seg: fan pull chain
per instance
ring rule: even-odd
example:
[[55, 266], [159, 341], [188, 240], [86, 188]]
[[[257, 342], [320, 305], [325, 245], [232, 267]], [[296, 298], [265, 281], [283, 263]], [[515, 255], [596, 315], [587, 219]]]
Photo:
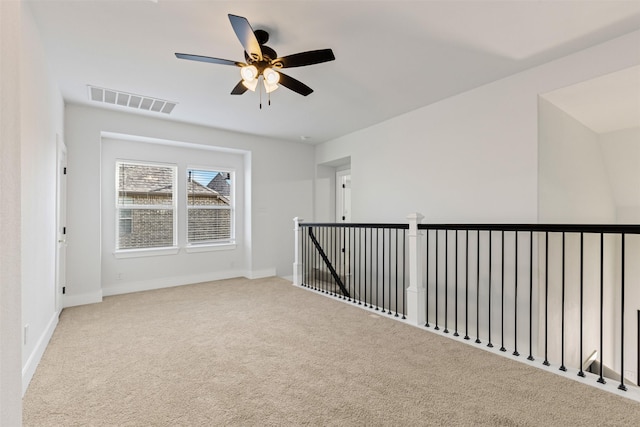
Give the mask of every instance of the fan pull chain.
[[260, 102], [259, 104], [259, 108], [262, 109], [262, 87], [258, 82], [259, 89], [260, 87], [259, 94], [259, 98]]

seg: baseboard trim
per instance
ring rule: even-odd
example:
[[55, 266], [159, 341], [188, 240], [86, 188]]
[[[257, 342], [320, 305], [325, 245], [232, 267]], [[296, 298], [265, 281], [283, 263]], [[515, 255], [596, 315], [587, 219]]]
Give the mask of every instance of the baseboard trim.
[[32, 379], [52, 336], [58, 323], [59, 313], [57, 310], [53, 315], [43, 333], [38, 340], [33, 350], [22, 369], [22, 396], [24, 396]]
[[75, 306], [91, 304], [98, 303], [102, 302], [103, 294], [102, 290], [100, 290], [95, 292], [76, 295], [63, 295], [63, 308], [66, 308]]
[[243, 276], [249, 279], [259, 279], [263, 278], [276, 276], [276, 268], [266, 268], [268, 269], [256, 270], [249, 271]]
[[286, 280], [292, 282], [290, 283], [295, 284], [294, 281], [294, 276], [292, 275], [288, 275], [290, 276], [279, 276]]
[[222, 272], [213, 272], [204, 274], [176, 277], [170, 277], [148, 280], [106, 285], [103, 288], [102, 292], [104, 296], [110, 296], [135, 292], [139, 292], [198, 283], [227, 279], [245, 276], [244, 272], [240, 271], [231, 270]]

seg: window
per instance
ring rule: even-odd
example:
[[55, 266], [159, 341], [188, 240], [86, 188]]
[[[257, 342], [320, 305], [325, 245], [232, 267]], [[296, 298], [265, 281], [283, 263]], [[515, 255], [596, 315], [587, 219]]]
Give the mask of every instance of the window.
[[233, 200], [233, 172], [228, 171], [193, 169], [187, 169], [187, 244], [204, 244], [233, 242], [234, 237], [233, 227], [234, 223]]
[[117, 230], [116, 249], [120, 250], [171, 247], [176, 245], [176, 205], [175, 201], [176, 175], [176, 167], [168, 165], [124, 162], [118, 161], [116, 165], [116, 190]]

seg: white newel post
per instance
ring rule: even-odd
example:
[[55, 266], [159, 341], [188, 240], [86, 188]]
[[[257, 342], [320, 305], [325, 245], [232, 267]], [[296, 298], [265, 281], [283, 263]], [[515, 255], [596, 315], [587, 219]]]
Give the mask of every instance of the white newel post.
[[424, 325], [426, 320], [426, 290], [422, 282], [421, 265], [421, 241], [418, 226], [422, 221], [424, 216], [419, 213], [411, 213], [407, 218], [409, 221], [409, 229], [408, 233], [409, 241], [409, 286], [406, 291], [407, 303], [407, 317], [410, 322], [420, 326]]
[[299, 238], [300, 228], [299, 224], [304, 220], [298, 217], [293, 218], [294, 224], [294, 252], [293, 275], [293, 285], [300, 285], [300, 282], [302, 270], [302, 265], [300, 261], [299, 246], [300, 239]]

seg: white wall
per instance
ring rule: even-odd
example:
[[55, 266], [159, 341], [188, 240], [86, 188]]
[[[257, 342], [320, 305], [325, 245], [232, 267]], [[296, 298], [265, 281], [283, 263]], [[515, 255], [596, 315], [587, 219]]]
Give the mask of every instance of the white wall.
[[316, 165], [351, 156], [353, 221], [402, 221], [409, 212], [419, 211], [426, 216], [425, 222], [535, 222], [537, 218], [537, 165], [538, 126], [537, 99], [539, 94], [635, 65], [640, 63], [640, 51], [637, 47], [640, 30], [572, 55], [452, 97], [354, 133], [316, 146]]
[[[539, 102], [539, 221], [545, 223], [612, 224], [616, 222], [616, 207], [598, 135], [542, 96]], [[594, 350], [599, 350], [600, 310], [600, 236], [587, 234], [584, 238], [583, 289], [584, 293], [583, 316], [583, 360]], [[567, 362], [571, 367], [579, 364], [580, 276], [580, 253], [578, 235], [571, 234], [566, 237], [567, 241], [565, 281], [566, 290], [565, 307]], [[615, 309], [615, 266], [619, 265], [616, 248], [620, 241], [614, 236], [607, 236], [604, 242], [604, 267], [603, 278], [605, 282], [603, 312], [604, 361], [607, 366], [614, 367]], [[561, 334], [557, 326], [561, 324], [562, 307], [561, 300], [562, 267], [561, 262], [561, 235], [550, 236], [549, 296], [548, 319], [551, 326], [549, 331], [550, 355], [555, 361], [560, 359]], [[540, 305], [540, 316], [542, 320], [544, 306]], [[542, 248], [539, 256], [545, 255]]]
[[20, 2], [0, 2], [0, 193], [0, 234], [3, 240], [0, 246], [0, 425], [17, 426], [21, 424], [21, 357], [20, 262], [21, 258], [20, 223], [21, 219], [20, 192], [20, 68], [22, 10]]
[[[244, 265], [246, 257], [245, 232], [245, 184], [244, 175], [245, 153], [238, 153], [219, 150], [188, 148], [190, 147], [117, 139], [103, 138], [102, 147], [102, 212], [102, 242], [101, 277], [103, 294], [108, 295], [215, 280], [241, 276], [245, 275]], [[233, 247], [221, 248], [205, 252], [186, 252], [186, 230], [184, 219], [186, 215], [186, 206], [182, 197], [186, 190], [184, 180], [178, 180], [177, 203], [177, 224], [179, 253], [170, 255], [127, 258], [119, 258], [114, 254], [116, 241], [115, 192], [115, 164], [117, 160], [148, 161], [177, 165], [179, 176], [186, 176], [186, 167], [204, 167], [230, 169], [235, 171], [235, 189], [236, 243]]]
[[[407, 215], [416, 211], [425, 215], [424, 223], [515, 223], [533, 223], [550, 219], [551, 208], [539, 216], [538, 158], [538, 96], [549, 91], [640, 64], [640, 50], [637, 43], [639, 31], [472, 90], [325, 143], [316, 146], [316, 164], [320, 165], [351, 156], [353, 222], [404, 222]], [[595, 221], [616, 216], [611, 199], [604, 196], [607, 190], [598, 180], [598, 198], [578, 200], [593, 206], [600, 200], [605, 203], [591, 212], [583, 212], [578, 221]], [[538, 249], [534, 246], [534, 282], [544, 270], [538, 271]], [[534, 321], [537, 327], [538, 291], [534, 291]], [[519, 322], [519, 341], [527, 324]], [[508, 265], [505, 274], [513, 274], [514, 265]], [[512, 287], [513, 277], [505, 277], [505, 281]], [[600, 165], [597, 172], [602, 178], [604, 169]], [[519, 315], [525, 316], [528, 311], [519, 309]], [[519, 273], [529, 265], [519, 265]], [[509, 319], [513, 318], [513, 312], [504, 314]], [[324, 213], [317, 208], [315, 214], [319, 216]], [[318, 187], [323, 188], [323, 181], [318, 181]]]
[[56, 326], [59, 314], [56, 307], [55, 265], [57, 240], [56, 231], [56, 135], [63, 138], [63, 101], [59, 91], [49, 72], [39, 34], [29, 9], [24, 7], [22, 24], [21, 89], [21, 210], [22, 328], [28, 326], [28, 330], [24, 332], [22, 358], [23, 392], [27, 386]]
[[306, 145], [223, 131], [205, 127], [159, 119], [145, 115], [73, 105], [67, 105], [65, 112], [65, 127], [69, 166], [68, 191], [68, 258], [66, 306], [100, 301], [103, 295], [101, 209], [101, 136], [103, 132], [127, 135], [213, 147], [231, 148], [245, 152], [245, 182], [250, 183], [250, 196], [245, 205], [245, 245], [247, 256], [235, 268], [250, 277], [273, 275], [288, 276], [292, 274], [293, 245], [293, 217], [298, 216], [311, 217], [313, 180], [313, 148]]
[[640, 223], [640, 128], [629, 128], [599, 135], [601, 150], [612, 190], [618, 218], [620, 223]]
[[539, 134], [539, 168], [538, 216], [541, 223], [614, 223], [616, 218], [616, 208], [598, 135], [565, 112], [542, 97], [540, 101], [539, 116], [540, 125]]

